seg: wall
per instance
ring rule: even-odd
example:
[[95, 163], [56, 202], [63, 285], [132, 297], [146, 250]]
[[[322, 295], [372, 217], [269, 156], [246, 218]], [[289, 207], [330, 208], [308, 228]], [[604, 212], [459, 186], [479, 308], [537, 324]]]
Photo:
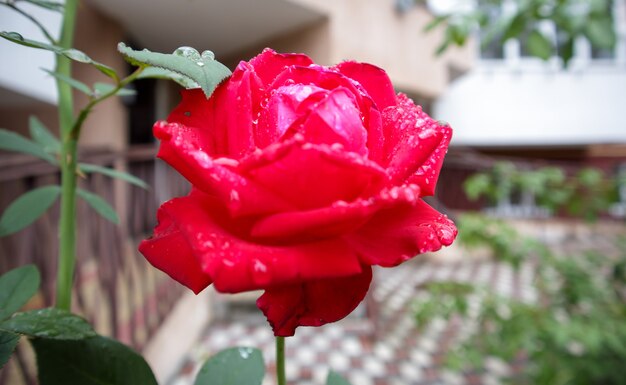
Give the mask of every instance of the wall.
[[334, 1], [316, 0], [293, 0], [328, 14], [331, 43], [329, 47], [331, 63], [336, 63], [347, 59], [368, 62], [384, 68], [388, 72], [396, 88], [430, 98], [435, 98], [443, 92], [450, 80], [450, 65], [461, 72], [471, 68], [474, 49], [471, 42], [462, 49], [452, 49], [441, 57], [435, 57], [434, 52], [441, 41], [442, 31], [438, 30], [428, 33], [422, 32], [425, 26], [433, 17], [422, 7], [415, 7], [404, 13], [396, 12], [393, 1], [383, 0], [371, 0], [366, 3], [358, 0], [338, 0]]
[[534, 70], [513, 70], [502, 67], [482, 67], [454, 83], [438, 102], [435, 109], [435, 117], [450, 122], [455, 131], [453, 145], [497, 146], [510, 145], [578, 145], [592, 143], [626, 142], [626, 124], [623, 117], [624, 103], [626, 95], [626, 68], [597, 65], [582, 71], [560, 71], [544, 67]]
[[[126, 75], [127, 69], [125, 61], [117, 51], [118, 42], [123, 41], [125, 36], [122, 27], [113, 20], [99, 13], [89, 6], [87, 2], [81, 2], [76, 29], [75, 47], [86, 53], [95, 60], [113, 67], [122, 78]], [[113, 97], [97, 105], [84, 124], [81, 139], [80, 145], [103, 147], [115, 150], [121, 150], [127, 147], [127, 113], [119, 97]], [[113, 82], [91, 66], [83, 64], [73, 64], [74, 76], [90, 86], [97, 82]], [[88, 101], [87, 96], [75, 91], [75, 104], [79, 109], [86, 105]]]
[[[56, 88], [52, 77], [43, 72], [41, 68], [54, 69], [54, 54], [49, 51], [34, 49], [16, 44], [0, 38], [0, 50], [2, 58], [0, 62], [0, 89], [4, 88], [21, 94], [28, 95], [36, 101], [51, 104], [56, 103]], [[20, 33], [24, 38], [38, 41], [47, 42], [44, 36], [37, 26], [24, 17], [6, 7], [0, 7], [0, 23], [2, 31], [11, 31]], [[53, 35], [57, 34], [60, 27], [60, 14], [41, 9], [41, 8], [20, 2], [20, 8], [36, 17]], [[0, 105], [10, 105], [14, 106], [15, 98], [9, 95], [5, 98], [2, 92], [0, 92]], [[20, 102], [28, 102], [27, 99]]]

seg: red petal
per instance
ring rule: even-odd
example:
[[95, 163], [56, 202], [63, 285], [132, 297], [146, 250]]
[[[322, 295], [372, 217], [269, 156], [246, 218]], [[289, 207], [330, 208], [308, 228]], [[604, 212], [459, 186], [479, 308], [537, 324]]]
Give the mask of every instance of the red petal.
[[302, 136], [296, 135], [293, 139], [267, 147], [261, 152], [242, 160], [238, 171], [245, 177], [286, 200], [301, 210], [328, 206], [337, 200], [352, 201], [362, 196], [370, 196], [372, 191], [378, 191], [382, 185], [386, 184], [387, 176], [383, 169], [375, 163], [357, 154], [345, 151], [341, 145], [332, 145], [304, 143]]
[[333, 69], [326, 68], [321, 66], [312, 66], [304, 67], [294, 66], [285, 69], [282, 73], [278, 75], [274, 82], [270, 87], [270, 91], [281, 87], [296, 84], [311, 85], [328, 90], [333, 90], [339, 88], [344, 88], [355, 100], [362, 118], [362, 123], [367, 132], [367, 146], [369, 149], [369, 158], [377, 163], [381, 160], [383, 139], [381, 117], [380, 113], [376, 105], [367, 92], [357, 81], [350, 78]]
[[451, 138], [451, 130], [449, 126], [440, 124], [432, 119], [403, 94], [398, 94], [398, 106], [386, 108], [383, 112], [383, 128], [385, 135], [385, 163], [394, 184], [400, 184], [408, 182], [417, 184], [421, 189], [423, 196], [433, 195], [435, 187], [447, 148]]
[[176, 213], [171, 210], [177, 206], [178, 198], [162, 204], [157, 213], [158, 222], [152, 237], [141, 242], [138, 249], [152, 265], [168, 274], [172, 278], [189, 288], [197, 294], [211, 283], [210, 277], [202, 271], [200, 264], [194, 255], [190, 245], [180, 231], [180, 225], [177, 221]]
[[398, 205], [415, 204], [419, 198], [419, 188], [415, 185], [396, 187], [384, 190], [375, 197], [368, 199], [361, 199], [351, 202], [339, 201], [328, 207], [313, 210], [279, 213], [265, 217], [254, 224], [251, 231], [252, 236], [261, 239], [267, 239], [278, 241], [285, 239], [292, 240], [296, 239], [300, 242], [327, 237], [341, 236], [357, 229], [370, 219], [378, 210]]
[[269, 289], [257, 300], [257, 306], [262, 310], [272, 327], [276, 336], [292, 336], [298, 326], [319, 326], [342, 319], [353, 311], [366, 295], [372, 276], [371, 267], [364, 267], [361, 274], [343, 278], [320, 280]]
[[172, 166], [196, 187], [208, 193], [217, 195], [229, 208], [233, 215], [247, 215], [278, 212], [293, 209], [293, 206], [279, 196], [261, 186], [237, 174], [234, 169], [237, 165], [236, 161], [226, 158], [213, 159], [205, 151], [205, 137], [197, 134], [197, 130], [175, 123], [169, 124], [162, 122], [157, 122], [154, 127], [155, 136], [162, 141], [157, 155]]
[[318, 144], [330, 144], [339, 143], [344, 145], [346, 151], [351, 151], [366, 156], [367, 152], [366, 142], [367, 140], [367, 134], [360, 116], [360, 112], [357, 105], [354, 97], [346, 88], [340, 87], [329, 92], [326, 97], [312, 107], [310, 113], [305, 119], [301, 127], [294, 128], [294, 131], [302, 134], [307, 142]]
[[383, 69], [367, 63], [360, 63], [352, 61], [348, 61], [339, 64], [333, 68], [346, 76], [359, 82], [376, 104], [381, 112], [385, 107], [396, 105], [396, 95], [391, 81], [386, 73]]
[[217, 290], [231, 293], [268, 288], [309, 280], [348, 276], [360, 273], [361, 269], [358, 257], [343, 240], [338, 239], [283, 246], [265, 245], [245, 240], [242, 235], [247, 233], [249, 225], [245, 220], [231, 220], [224, 207], [215, 199], [196, 190], [190, 196], [173, 200], [168, 213], [174, 218], [181, 233], [189, 243], [203, 271], [211, 277]]
[[388, 267], [396, 266], [420, 253], [439, 250], [443, 246], [447, 246], [451, 244], [456, 236], [457, 230], [453, 223], [444, 215], [435, 210], [423, 201], [419, 201], [414, 207], [398, 207], [379, 211], [368, 223], [346, 238], [362, 257], [363, 263]]
[[278, 74], [285, 70], [286, 67], [293, 66], [308, 66], [314, 62], [307, 56], [303, 54], [284, 54], [276, 53], [273, 49], [266, 48], [262, 53], [251, 59], [249, 63], [254, 69], [257, 74], [261, 79], [264, 86], [271, 84]]

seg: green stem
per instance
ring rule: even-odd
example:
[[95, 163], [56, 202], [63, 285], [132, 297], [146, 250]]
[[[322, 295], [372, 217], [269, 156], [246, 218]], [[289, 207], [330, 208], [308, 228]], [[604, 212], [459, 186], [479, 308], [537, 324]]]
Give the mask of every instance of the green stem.
[[[74, 112], [73, 107], [73, 98], [71, 86], [64, 82], [57, 80], [59, 120], [62, 143], [62, 150], [60, 159], [62, 191], [61, 196], [61, 207], [59, 223], [59, 255], [57, 277], [56, 307], [61, 309], [70, 310], [71, 304], [73, 278], [75, 265], [76, 211], [76, 177], [78, 132], [73, 129]], [[66, 0], [63, 21], [59, 46], [65, 49], [72, 48], [78, 0]], [[61, 55], [56, 55], [57, 64], [56, 71], [61, 74], [71, 78], [71, 60]]]
[[285, 366], [285, 338], [277, 335], [276, 340], [276, 369], [277, 385], [286, 385]]

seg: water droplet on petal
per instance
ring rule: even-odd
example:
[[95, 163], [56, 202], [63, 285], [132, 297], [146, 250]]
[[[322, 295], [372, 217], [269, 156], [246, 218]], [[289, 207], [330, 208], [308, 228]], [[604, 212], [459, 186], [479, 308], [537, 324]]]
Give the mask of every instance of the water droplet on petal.
[[256, 258], [253, 262], [252, 271], [253, 269], [253, 281], [257, 284], [262, 286], [268, 284], [271, 280], [271, 274], [266, 264]]

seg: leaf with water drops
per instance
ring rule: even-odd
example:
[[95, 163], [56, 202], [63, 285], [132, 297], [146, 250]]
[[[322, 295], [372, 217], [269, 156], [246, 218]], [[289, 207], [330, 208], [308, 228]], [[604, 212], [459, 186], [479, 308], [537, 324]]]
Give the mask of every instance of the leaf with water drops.
[[119, 77], [114, 69], [106, 65], [91, 59], [88, 55], [83, 52], [73, 48], [67, 49], [58, 46], [45, 43], [25, 38], [20, 34], [16, 32], [8, 32], [4, 31], [0, 32], [0, 36], [8, 40], [21, 45], [33, 48], [42, 49], [54, 52], [58, 55], [62, 55], [72, 60], [91, 65], [107, 76], [115, 80], [116, 82], [119, 81]]
[[17, 334], [5, 331], [0, 330], [0, 370], [4, 366], [10, 357], [16, 346], [19, 341], [20, 336]]
[[0, 320], [7, 318], [20, 309], [37, 291], [40, 285], [40, 273], [34, 265], [25, 265], [12, 270], [0, 276]]
[[0, 236], [5, 236], [21, 230], [31, 224], [43, 214], [57, 200], [61, 190], [59, 186], [45, 186], [30, 191], [22, 195], [10, 204], [2, 214], [0, 218]]
[[29, 116], [29, 131], [32, 139], [42, 147], [44, 151], [49, 152], [47, 153], [57, 154], [61, 152], [61, 143], [36, 116]]
[[205, 362], [197, 376], [194, 385], [261, 385], [265, 372], [264, 362], [261, 351], [257, 349], [244, 347], [238, 347], [224, 350], [215, 355]]
[[40, 385], [65, 385], [70, 384], [93, 385], [158, 385], [155, 377], [147, 362], [138, 354], [130, 348], [115, 340], [98, 335], [94, 337], [77, 340], [59, 340], [36, 338], [31, 341], [37, 356], [37, 363]]
[[149, 66], [156, 67], [175, 72], [195, 81], [202, 89], [208, 99], [219, 83], [231, 75], [230, 71], [226, 66], [215, 60], [214, 55], [211, 51], [205, 51], [201, 53], [190, 47], [181, 47], [177, 49], [171, 54], [167, 54], [152, 52], [147, 50], [137, 51], [130, 48], [123, 43], [118, 43], [118, 49], [131, 64], [143, 67]]
[[119, 224], [119, 218], [114, 208], [107, 203], [104, 199], [97, 195], [87, 191], [79, 188], [77, 191], [77, 195], [87, 202], [94, 210], [104, 218], [110, 221], [115, 224]]
[[0, 323], [0, 329], [27, 336], [33, 338], [40, 338], [66, 340], [76, 340], [95, 336], [96, 334], [91, 326], [85, 319], [64, 310], [53, 308], [46, 308], [15, 314], [12, 318]]
[[0, 150], [19, 152], [31, 155], [47, 161], [52, 164], [56, 164], [56, 159], [51, 155], [41, 146], [38, 143], [28, 139], [14, 132], [3, 129], [0, 128]]
[[350, 383], [345, 379], [337, 373], [331, 370], [327, 376], [326, 385], [350, 385]]

